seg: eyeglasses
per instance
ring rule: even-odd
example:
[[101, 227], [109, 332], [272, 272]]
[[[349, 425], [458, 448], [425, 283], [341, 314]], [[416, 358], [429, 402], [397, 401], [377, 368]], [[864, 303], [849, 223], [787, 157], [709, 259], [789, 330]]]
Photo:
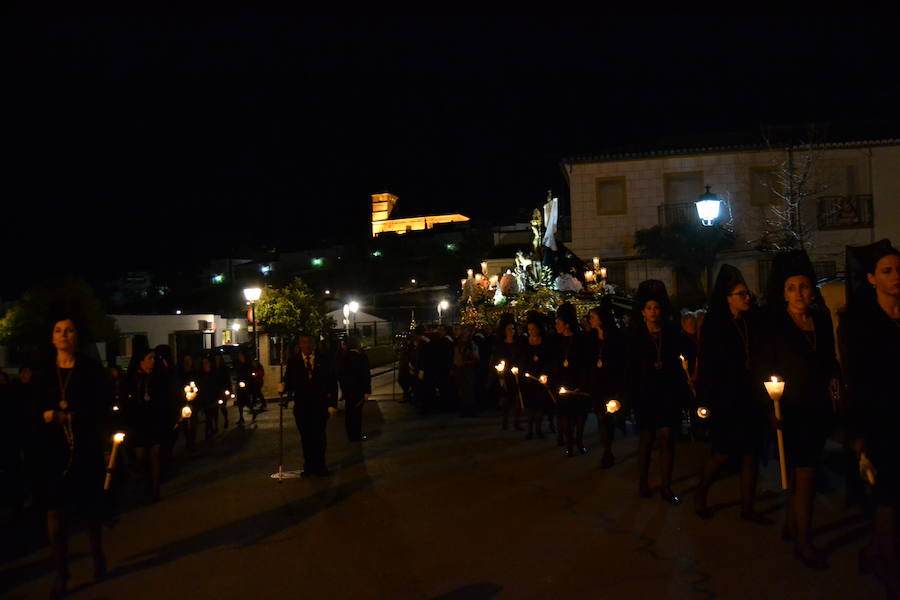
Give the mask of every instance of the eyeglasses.
[[727, 295], [730, 296], [735, 296], [748, 297], [752, 296], [752, 293], [748, 291], [740, 291], [738, 292], [734, 292]]

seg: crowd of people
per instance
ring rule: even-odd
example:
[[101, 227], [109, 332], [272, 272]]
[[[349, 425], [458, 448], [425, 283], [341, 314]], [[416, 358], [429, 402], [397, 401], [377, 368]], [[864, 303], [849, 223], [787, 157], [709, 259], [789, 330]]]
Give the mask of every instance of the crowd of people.
[[[866, 287], [851, 296], [838, 332], [844, 364], [838, 363], [831, 314], [816, 286], [817, 278], [808, 256], [802, 250], [777, 255], [763, 300], [758, 304], [738, 268], [722, 265], [702, 319], [678, 319], [662, 281], [641, 282], [630, 314], [618, 314], [606, 300], [580, 318], [574, 306], [564, 302], [553, 315], [529, 312], [522, 332], [512, 315], [503, 315], [495, 328], [441, 327], [428, 332], [418, 328], [406, 339], [398, 369], [404, 398], [425, 413], [452, 407], [468, 418], [481, 409], [500, 409], [502, 429], [523, 432], [525, 440], [543, 439], [545, 423], [569, 458], [588, 454], [584, 439], [586, 418], [594, 412], [599, 427], [602, 469], [615, 467], [614, 434], [628, 420], [639, 434], [636, 495], [678, 505], [682, 499], [672, 487], [677, 441], [684, 422], [703, 408], [712, 449], [693, 495], [693, 510], [703, 520], [714, 517], [706, 496], [730, 457], [740, 460], [741, 519], [764, 526], [773, 522], [755, 509], [757, 477], [766, 442], [777, 429], [783, 434], [789, 493], [782, 536], [807, 568], [826, 569], [825, 555], [814, 545], [812, 529], [816, 477], [829, 436], [840, 426], [848, 452], [855, 456], [871, 487], [874, 509], [872, 542], [859, 553], [860, 566], [877, 573], [894, 594], [898, 589], [896, 518], [900, 494], [897, 451], [892, 450], [893, 426], [900, 421], [900, 405], [891, 377], [900, 349], [900, 252], [884, 242], [870, 247], [865, 261]], [[72, 510], [86, 516], [97, 580], [107, 573], [101, 535], [104, 480], [112, 431], [125, 430], [134, 465], [142, 465], [150, 499], [158, 501], [161, 464], [179, 431], [193, 449], [201, 416], [206, 440], [215, 435], [229, 398], [235, 398], [241, 424], [245, 408], [255, 419], [257, 399], [262, 407], [263, 366], [239, 353], [232, 378], [220, 356], [184, 359], [177, 369], [168, 347], [137, 347], [127, 372], [108, 371], [79, 351], [79, 318], [71, 312], [54, 315], [50, 334], [56, 357], [42, 370], [21, 369], [17, 382], [0, 381], [23, 427], [4, 439], [4, 470], [29, 476], [32, 490], [47, 509], [47, 529], [58, 572], [53, 594], [65, 593], [67, 578], [67, 528]], [[345, 426], [351, 442], [362, 442], [362, 407], [371, 393], [369, 366], [355, 336], [349, 336], [340, 355], [316, 350], [313, 337], [304, 334], [284, 373], [284, 387], [301, 436], [305, 476], [327, 476], [325, 427], [336, 410], [339, 386], [346, 404]], [[773, 376], [785, 383], [778, 419], [763, 382]], [[658, 481], [651, 487], [650, 468], [654, 446], [658, 449]], [[194, 408], [189, 416], [180, 411], [188, 399]], [[12, 455], [22, 459], [17, 468], [7, 465]]]
[[[692, 497], [694, 511], [702, 519], [714, 517], [706, 499], [722, 468], [732, 457], [739, 462], [740, 518], [762, 526], [773, 522], [754, 508], [760, 460], [775, 448], [769, 443], [775, 430], [782, 430], [790, 493], [781, 537], [792, 544], [798, 560], [812, 569], [826, 569], [825, 554], [813, 544], [812, 525], [816, 478], [828, 437], [839, 431], [847, 450], [870, 476], [874, 510], [873, 541], [859, 554], [860, 565], [878, 573], [893, 592], [898, 589], [896, 512], [900, 496], [897, 456], [890, 443], [900, 404], [890, 378], [900, 352], [900, 253], [887, 243], [869, 247], [865, 268], [867, 284], [851, 296], [840, 329], [843, 364], [838, 362], [832, 316], [817, 288], [813, 265], [803, 250], [776, 255], [763, 299], [758, 304], [738, 268], [723, 264], [703, 314], [675, 315], [663, 282], [648, 280], [639, 284], [632, 312], [619, 315], [606, 300], [579, 319], [573, 304], [565, 303], [552, 315], [534, 311], [527, 314], [525, 331], [520, 331], [512, 315], [503, 315], [495, 327], [441, 326], [415, 329], [401, 348], [398, 374], [404, 401], [414, 403], [423, 413], [449, 408], [471, 417], [477, 408], [502, 412], [501, 428], [524, 432], [525, 440], [544, 438], [544, 422], [570, 458], [587, 454], [583, 435], [588, 414], [596, 414], [601, 450], [600, 467], [614, 467], [613, 432], [629, 421], [639, 434], [637, 494], [644, 499], [658, 494], [666, 503], [681, 504], [681, 498], [672, 488], [677, 438], [690, 422], [707, 433], [712, 450]], [[785, 383], [779, 419], [764, 383], [773, 376]], [[658, 448], [659, 484], [651, 488], [650, 468], [654, 445]]]

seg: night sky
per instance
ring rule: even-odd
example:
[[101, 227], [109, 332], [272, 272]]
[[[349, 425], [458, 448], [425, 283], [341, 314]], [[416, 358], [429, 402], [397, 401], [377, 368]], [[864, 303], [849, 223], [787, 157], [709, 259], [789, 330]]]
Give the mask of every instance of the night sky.
[[4, 41], [3, 293], [6, 297], [39, 279], [65, 271], [109, 274], [191, 257], [223, 256], [243, 242], [286, 249], [366, 237], [369, 194], [387, 189], [400, 196], [404, 213], [460, 211], [482, 221], [507, 222], [541, 202], [548, 188], [565, 195], [559, 158], [625, 147], [653, 147], [752, 137], [766, 125], [826, 123], [834, 130], [855, 130], [896, 135], [900, 100], [897, 36], [889, 19], [733, 18], [611, 16], [526, 19], [300, 19], [245, 17], [214, 21], [114, 19], [38, 21], [7, 18], [0, 27]]

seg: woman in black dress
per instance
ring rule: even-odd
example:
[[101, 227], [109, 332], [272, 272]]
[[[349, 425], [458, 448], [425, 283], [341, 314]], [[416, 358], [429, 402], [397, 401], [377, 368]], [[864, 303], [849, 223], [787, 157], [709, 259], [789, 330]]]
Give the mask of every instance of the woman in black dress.
[[57, 572], [51, 597], [60, 597], [65, 594], [68, 578], [68, 561], [67, 526], [73, 511], [81, 511], [86, 518], [94, 569], [94, 581], [104, 579], [106, 572], [106, 562], [101, 543], [101, 521], [102, 491], [105, 468], [104, 461], [104, 441], [102, 437], [102, 421], [110, 407], [111, 394], [102, 366], [79, 352], [79, 328], [76, 318], [66, 313], [53, 320], [52, 341], [56, 351], [54, 361], [40, 379], [36, 392], [41, 453], [39, 483], [48, 511], [47, 517], [48, 535]]
[[[551, 349], [545, 341], [542, 323], [542, 319], [536, 314], [530, 314], [527, 323], [527, 337], [521, 344], [519, 354], [519, 382], [523, 400], [528, 416], [528, 428], [525, 439], [531, 439], [536, 435], [539, 439], [543, 439], [542, 424], [544, 414], [552, 411], [554, 400], [550, 393], [552, 357]], [[545, 376], [546, 383], [541, 382], [541, 375]]]
[[853, 447], [859, 457], [869, 461], [875, 470], [873, 492], [875, 506], [872, 542], [860, 553], [860, 567], [865, 570], [874, 570], [894, 596], [900, 596], [900, 564], [897, 545], [897, 512], [900, 507], [900, 454], [896, 447], [896, 429], [900, 419], [900, 400], [894, 375], [900, 350], [900, 253], [886, 240], [867, 248], [866, 273], [867, 285], [862, 292], [852, 296], [840, 331], [845, 350], [848, 382], [852, 403], [852, 422], [856, 440]]
[[[557, 398], [559, 410], [559, 429], [567, 446], [566, 455], [570, 457], [575, 456], [576, 452], [582, 455], [588, 453], [583, 443], [583, 434], [587, 414], [590, 408], [591, 398], [588, 392], [588, 357], [580, 331], [575, 309], [571, 304], [565, 303], [559, 307], [556, 317], [556, 330], [559, 335], [554, 367], [555, 379], [554, 387], [559, 391]], [[560, 388], [566, 388], [564, 393]]]
[[762, 339], [762, 327], [749, 290], [740, 271], [733, 266], [725, 264], [720, 269], [709, 303], [709, 309], [700, 338], [700, 357], [697, 389], [702, 404], [710, 410], [712, 441], [712, 454], [704, 469], [694, 497], [695, 511], [701, 518], [710, 518], [712, 514], [707, 505], [708, 491], [722, 467], [730, 456], [741, 455], [740, 493], [742, 502], [741, 519], [767, 525], [772, 522], [754, 510], [760, 444], [766, 423], [765, 398], [758, 362]]
[[686, 376], [679, 356], [683, 353], [680, 326], [673, 322], [671, 307], [664, 284], [656, 280], [647, 280], [640, 284], [628, 335], [625, 389], [634, 412], [637, 427], [640, 431], [638, 458], [640, 497], [653, 496], [648, 483], [650, 457], [654, 441], [659, 441], [661, 476], [660, 498], [677, 506], [681, 500], [671, 489], [675, 449], [675, 436], [681, 422], [683, 408], [690, 403], [690, 392]]
[[135, 458], [148, 472], [148, 482], [149, 493], [153, 502], [157, 502], [160, 497], [160, 480], [162, 457], [162, 446], [171, 435], [173, 407], [172, 396], [172, 387], [165, 364], [155, 351], [151, 350], [146, 353], [133, 368], [129, 376], [129, 397], [128, 401], [129, 441], [135, 452]]
[[[521, 389], [511, 371], [513, 367], [521, 368], [519, 355], [521, 348], [514, 319], [511, 314], [505, 313], [500, 318], [497, 329], [498, 333], [490, 358], [492, 373], [490, 373], [491, 387], [498, 399], [498, 404], [503, 414], [502, 429], [507, 430], [509, 426], [509, 413], [513, 411], [513, 425], [515, 430], [520, 432], [523, 428], [520, 423], [522, 412], [522, 403], [524, 399], [521, 395]], [[502, 362], [505, 368], [502, 372], [498, 372], [495, 367]], [[521, 372], [520, 377], [524, 376]]]
[[223, 418], [223, 428], [227, 429], [229, 424], [228, 413], [228, 403], [231, 397], [232, 389], [231, 373], [229, 367], [225, 364], [224, 359], [221, 354], [214, 355], [214, 386], [217, 400], [216, 401]]
[[782, 422], [777, 424], [783, 431], [786, 459], [790, 475], [790, 498], [784, 534], [785, 539], [793, 539], [795, 555], [808, 567], [821, 569], [826, 566], [821, 553], [811, 543], [811, 529], [817, 466], [821, 460], [826, 440], [832, 426], [834, 415], [831, 397], [837, 390], [838, 364], [836, 360], [831, 316], [815, 286], [816, 278], [811, 262], [804, 251], [794, 251], [776, 255], [766, 295], [767, 344], [763, 354], [765, 374], [778, 375], [785, 383], [781, 404]]
[[614, 466], [615, 460], [612, 450], [612, 445], [616, 415], [607, 411], [607, 402], [612, 399], [618, 399], [621, 389], [625, 355], [624, 339], [616, 324], [615, 319], [609, 307], [604, 305], [593, 308], [588, 313], [589, 330], [586, 335], [587, 367], [589, 372], [588, 385], [598, 426], [603, 452], [601, 460], [601, 468], [606, 469]]

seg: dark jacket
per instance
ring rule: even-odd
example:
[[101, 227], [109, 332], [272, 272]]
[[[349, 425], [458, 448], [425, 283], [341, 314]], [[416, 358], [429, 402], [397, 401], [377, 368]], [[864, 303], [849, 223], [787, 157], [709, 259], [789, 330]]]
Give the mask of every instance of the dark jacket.
[[[662, 328], [659, 354], [645, 324], [640, 322], [629, 329], [627, 339], [624, 391], [627, 399], [636, 409], [644, 406], [665, 405], [686, 407], [693, 401], [686, 374], [682, 365], [680, 357], [684, 352], [686, 344], [680, 327], [667, 323]], [[660, 369], [656, 369], [657, 357], [660, 362]]]
[[286, 392], [292, 394], [294, 399], [294, 412], [324, 409], [337, 406], [337, 380], [334, 368], [325, 355], [317, 353], [314, 354], [313, 372], [311, 376], [307, 371], [303, 355], [299, 353], [290, 358], [287, 363], [284, 378]]
[[588, 389], [594, 399], [601, 400], [619, 397], [622, 388], [626, 354], [624, 334], [618, 329], [609, 329], [604, 331], [605, 340], [600, 340], [595, 331], [590, 331], [585, 337], [585, 347], [588, 376]]
[[554, 387], [564, 386], [569, 390], [579, 390], [586, 393], [589, 388], [589, 359], [585, 335], [577, 334], [569, 337], [561, 336], [556, 337], [556, 349], [554, 355], [555, 361], [553, 372], [556, 381]]
[[51, 365], [36, 377], [36, 396], [34, 420], [41, 439], [39, 446], [42, 450], [37, 458], [46, 477], [60, 477], [68, 465], [95, 472], [103, 470], [103, 455], [106, 441], [102, 437], [105, 422], [111, 407], [111, 390], [102, 367], [98, 362], [79, 354], [73, 368], [66, 391], [67, 411], [72, 414], [72, 429], [74, 449], [71, 465], [69, 464], [70, 452], [63, 426], [54, 422], [49, 424], [43, 421], [43, 412], [49, 410], [60, 410], [60, 386], [55, 365]]
[[371, 394], [371, 379], [368, 358], [364, 353], [356, 350], [349, 350], [342, 356], [338, 370], [338, 377], [342, 394], [345, 399], [357, 402], [366, 394]]
[[835, 353], [834, 337], [830, 313], [826, 310], [814, 310], [811, 314], [815, 329], [815, 349], [784, 309], [779, 307], [767, 312], [767, 330], [764, 349], [761, 356], [764, 373], [780, 376], [785, 382], [781, 405], [785, 419], [798, 418], [808, 421], [827, 421], [833, 417], [832, 402], [829, 393], [829, 383], [832, 378], [839, 376], [839, 369]]

